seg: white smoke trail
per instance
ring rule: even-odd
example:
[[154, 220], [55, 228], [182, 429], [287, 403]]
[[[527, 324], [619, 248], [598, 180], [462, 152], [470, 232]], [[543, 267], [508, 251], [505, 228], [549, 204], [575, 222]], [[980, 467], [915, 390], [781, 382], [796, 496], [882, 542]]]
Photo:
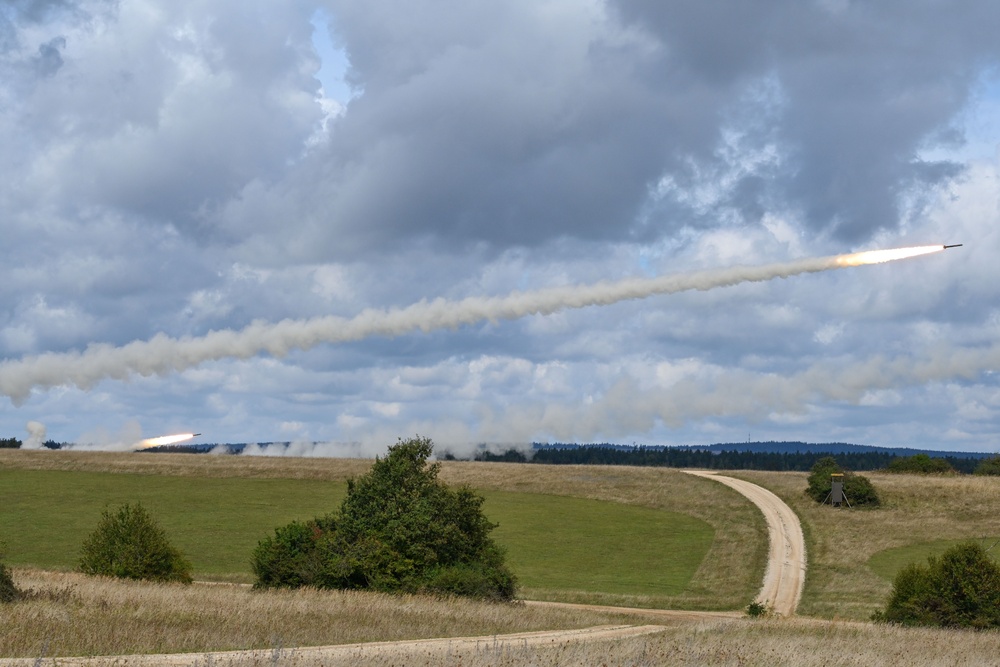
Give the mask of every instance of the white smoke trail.
[[211, 360], [226, 358], [247, 359], [264, 352], [280, 357], [295, 349], [307, 350], [319, 344], [355, 341], [374, 336], [397, 336], [408, 332], [450, 329], [483, 321], [511, 320], [537, 314], [544, 315], [562, 310], [604, 305], [656, 295], [717, 288], [898, 259], [943, 250], [942, 244], [909, 249], [867, 252], [808, 259], [758, 266], [729, 268], [597, 284], [551, 288], [499, 297], [472, 297], [457, 301], [440, 300], [422, 301], [402, 309], [381, 310], [367, 309], [351, 319], [332, 316], [303, 320], [286, 320], [273, 324], [257, 321], [240, 331], [229, 330], [213, 331], [202, 337], [172, 338], [160, 333], [147, 341], [137, 341], [118, 347], [105, 344], [90, 345], [84, 352], [51, 353], [0, 363], [0, 393], [20, 405], [32, 390], [70, 384], [85, 389], [104, 379], [124, 380], [133, 374], [150, 376], [182, 371]]

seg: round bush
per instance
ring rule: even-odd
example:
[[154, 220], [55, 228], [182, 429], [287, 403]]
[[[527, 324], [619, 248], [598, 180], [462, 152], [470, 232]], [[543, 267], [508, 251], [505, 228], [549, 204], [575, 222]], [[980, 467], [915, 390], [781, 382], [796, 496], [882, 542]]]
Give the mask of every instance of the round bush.
[[831, 491], [833, 473], [844, 473], [844, 492], [851, 506], [866, 506], [875, 507], [881, 505], [881, 500], [876, 490], [868, 478], [842, 469], [832, 457], [823, 457], [814, 464], [808, 477], [806, 493], [816, 501], [821, 503], [826, 501]]
[[4, 563], [0, 562], [0, 603], [6, 603], [13, 602], [21, 598], [22, 594], [16, 587], [13, 581], [11, 573], [9, 569]]
[[902, 569], [895, 577], [892, 592], [884, 610], [873, 615], [874, 620], [910, 625], [926, 625], [948, 627], [982, 629], [1000, 627], [1000, 567], [990, 557], [982, 546], [975, 542], [966, 542], [949, 549], [938, 558], [930, 557], [926, 565], [911, 564]]
[[126, 504], [114, 512], [104, 511], [96, 530], [87, 538], [82, 547], [79, 568], [82, 573], [124, 578], [188, 583], [192, 581], [190, 563], [170, 544], [164, 532], [141, 504], [132, 505]]
[[277, 529], [273, 537], [260, 541], [251, 560], [257, 587], [293, 587], [306, 585], [327, 588], [436, 593], [509, 601], [516, 593], [516, 579], [504, 563], [504, 551], [488, 536], [495, 526], [482, 513], [483, 498], [468, 488], [451, 489], [437, 478], [440, 465], [426, 463], [433, 450], [430, 439], [418, 437], [392, 445], [386, 457], [376, 459], [369, 473], [348, 482], [348, 491], [337, 514], [303, 523], [296, 522]]

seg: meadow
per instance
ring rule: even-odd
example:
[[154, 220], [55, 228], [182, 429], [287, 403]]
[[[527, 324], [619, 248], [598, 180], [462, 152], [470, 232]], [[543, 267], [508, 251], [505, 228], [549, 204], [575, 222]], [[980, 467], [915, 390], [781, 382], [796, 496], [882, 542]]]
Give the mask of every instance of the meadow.
[[[180, 477], [56, 470], [0, 470], [0, 535], [4, 536], [10, 564], [48, 569], [70, 570], [76, 566], [80, 545], [96, 524], [103, 510], [129, 502], [141, 502], [161, 524], [176, 547], [192, 562], [196, 578], [215, 581], [252, 582], [248, 557], [259, 540], [289, 521], [326, 514], [338, 506], [347, 488], [343, 481]], [[546, 494], [487, 491], [484, 511], [498, 526], [493, 537], [508, 549], [510, 565], [525, 584], [538, 592], [590, 590], [607, 593], [670, 596], [682, 593], [711, 545], [713, 532], [708, 523], [683, 514], [612, 502]], [[630, 539], [643, 534], [641, 542]]]
[[[746, 605], [757, 591], [764, 567], [766, 536], [763, 519], [745, 499], [725, 487], [669, 469], [561, 468], [443, 461], [441, 477], [450, 484], [466, 484], [486, 496], [486, 516], [500, 524], [493, 536], [505, 548], [527, 598], [682, 609], [737, 609]], [[248, 559], [254, 544], [280, 524], [334, 510], [343, 494], [346, 480], [366, 471], [371, 461], [332, 459], [287, 459], [173, 454], [168, 455], [0, 450], [0, 540], [7, 542], [9, 564], [66, 570], [74, 567], [80, 545], [107, 505], [138, 500], [148, 505], [176, 545], [193, 560], [196, 578], [250, 582]]]
[[[9, 549], [18, 582], [37, 591], [31, 600], [0, 609], [2, 627], [17, 629], [0, 643], [1, 656], [53, 654], [96, 654], [301, 646], [404, 638], [481, 635], [539, 629], [575, 628], [608, 623], [663, 623], [670, 626], [655, 635], [594, 645], [481, 649], [455, 657], [459, 664], [660, 664], [763, 665], [996, 664], [997, 633], [904, 629], [860, 623], [882, 604], [890, 589], [892, 573], [910, 559], [920, 560], [957, 540], [1000, 535], [1000, 479], [869, 474], [885, 501], [879, 510], [838, 510], [816, 504], [804, 494], [806, 474], [742, 471], [729, 473], [769, 488], [791, 505], [803, 521], [810, 564], [799, 614], [818, 618], [753, 621], [740, 618], [677, 622], [638, 617], [639, 612], [491, 605], [467, 601], [310, 591], [259, 592], [232, 585], [159, 586], [103, 580], [24, 567], [51, 557], [62, 548], [21, 556]], [[526, 598], [640, 607], [739, 610], [757, 592], [763, 571], [766, 539], [760, 514], [743, 498], [722, 485], [668, 469], [443, 462], [442, 478], [450, 484], [467, 484], [485, 495], [487, 515], [501, 524], [494, 536], [507, 546]], [[22, 540], [22, 530], [9, 522], [8, 501], [21, 503], [16, 514], [39, 512], [47, 493], [37, 491], [49, 474], [65, 473], [62, 502], [87, 507], [86, 516], [45, 524], [42, 542], [63, 539], [76, 548], [105, 504], [123, 499], [148, 502], [177, 541], [194, 526], [211, 527], [213, 514], [241, 527], [249, 544], [287, 518], [306, 518], [336, 508], [347, 478], [365, 472], [368, 461], [0, 451], [0, 495], [20, 484], [15, 493], [0, 496], [0, 539]], [[245, 582], [245, 561], [218, 548], [219, 534], [202, 535], [204, 552], [193, 559], [202, 578]], [[321, 664], [286, 651], [275, 665]], [[400, 664], [385, 657], [371, 656], [350, 664]], [[439, 664], [441, 657], [428, 655], [407, 664]], [[57, 558], [44, 565], [47, 570], [73, 567]], [[53, 537], [73, 524], [78, 536]], [[185, 511], [176, 511], [185, 495], [194, 501]], [[670, 532], [675, 521], [688, 527]]]

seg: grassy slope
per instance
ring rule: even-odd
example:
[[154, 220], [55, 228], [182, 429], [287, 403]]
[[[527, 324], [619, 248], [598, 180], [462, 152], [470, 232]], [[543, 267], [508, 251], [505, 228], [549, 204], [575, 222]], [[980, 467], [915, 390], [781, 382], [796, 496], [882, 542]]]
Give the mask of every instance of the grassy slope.
[[[964, 541], [953, 539], [941, 539], [928, 542], [922, 542], [884, 550], [876, 553], [869, 559], [868, 565], [871, 570], [881, 577], [887, 580], [892, 580], [898, 571], [908, 564], [913, 563], [926, 564], [928, 557], [941, 555], [944, 551]], [[1000, 553], [995, 549], [1000, 538], [993, 536], [976, 538], [988, 551], [995, 561], [1000, 561]]]
[[544, 597], [554, 592], [579, 590], [620, 595], [678, 596], [685, 590], [712, 543], [713, 531], [706, 522], [678, 513], [593, 500], [527, 493], [492, 492], [487, 493], [486, 511], [491, 520], [500, 522], [493, 537], [508, 549], [509, 564], [523, 585]]
[[807, 572], [806, 587], [799, 613], [830, 618], [866, 619], [883, 604], [891, 589], [891, 582], [868, 567], [871, 557], [886, 550], [941, 540], [959, 540], [1000, 534], [1000, 479], [984, 477], [942, 477], [873, 473], [866, 473], [884, 500], [883, 508], [873, 510], [836, 510], [816, 503], [805, 495], [807, 473], [788, 473], [741, 471], [732, 475], [758, 483], [776, 493], [796, 511], [806, 528], [809, 568]]
[[126, 502], [141, 502], [163, 527], [172, 543], [193, 562], [196, 577], [249, 581], [249, 557], [254, 546], [277, 526], [328, 512], [338, 506], [345, 491], [345, 484], [313, 480], [250, 479], [221, 479], [85, 472], [18, 470], [0, 470], [0, 537], [6, 544], [10, 564], [55, 569], [74, 569], [82, 541], [94, 530], [104, 509], [114, 509]]
[[[94, 527], [103, 508], [139, 499], [150, 509], [176, 545], [194, 562], [197, 577], [241, 581], [249, 580], [247, 559], [255, 543], [279, 524], [320, 514], [336, 507], [344, 491], [344, 469], [329, 461], [315, 462], [308, 479], [281, 479], [273, 475], [281, 470], [272, 459], [249, 461], [228, 457], [187, 457], [139, 455], [79, 456], [42, 452], [27, 456], [0, 458], [0, 538], [6, 538], [11, 564], [72, 569], [81, 542]], [[574, 483], [561, 487], [548, 475], [528, 483], [532, 490], [545, 488], [547, 495], [486, 489], [486, 515], [501, 524], [494, 536], [509, 549], [510, 560], [530, 597], [545, 599], [572, 599], [652, 606], [742, 606], [755, 590], [754, 575], [741, 572], [735, 577], [715, 571], [703, 556], [717, 545], [710, 522], [670, 511], [670, 503], [625, 504], [598, 488], [596, 494], [605, 500], [572, 498]], [[655, 499], [663, 495], [665, 479], [738, 505], [738, 500], [691, 482], [688, 475], [654, 476], [655, 490], [642, 483], [630, 493], [634, 500], [641, 500], [634, 491], [645, 489]], [[455, 471], [482, 473], [494, 467], [486, 464], [447, 465], [444, 477], [455, 476]], [[289, 460], [289, 474], [307, 473], [298, 460]], [[157, 461], [162, 461], [166, 475], [153, 475]], [[239, 477], [223, 477], [226, 462]], [[354, 462], [346, 462], [350, 474], [361, 472]], [[706, 590], [706, 579], [724, 585]], [[58, 470], [31, 470], [52, 466]], [[214, 477], [196, 476], [207, 471]], [[506, 482], [494, 479], [502, 489]]]

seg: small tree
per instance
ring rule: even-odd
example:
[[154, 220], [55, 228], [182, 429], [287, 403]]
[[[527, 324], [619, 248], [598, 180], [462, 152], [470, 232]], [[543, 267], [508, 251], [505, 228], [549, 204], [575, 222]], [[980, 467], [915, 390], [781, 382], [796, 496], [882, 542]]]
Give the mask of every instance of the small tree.
[[930, 557], [926, 565], [911, 564], [903, 568], [895, 577], [892, 591], [884, 610], [873, 615], [873, 620], [912, 625], [926, 625], [983, 629], [1000, 627], [1000, 568], [981, 545], [975, 542], [965, 542], [949, 549], [938, 558]]
[[1000, 456], [994, 456], [982, 460], [977, 466], [973, 472], [974, 475], [1000, 476]]
[[907, 457], [898, 457], [892, 460], [887, 468], [887, 472], [898, 473], [931, 474], [955, 474], [955, 469], [944, 458], [933, 458], [924, 453], [920, 453], [913, 456]]
[[140, 503], [134, 505], [126, 504], [113, 513], [105, 509], [96, 530], [83, 543], [79, 567], [80, 571], [88, 574], [157, 581], [192, 582], [191, 565], [180, 552], [170, 545], [165, 533]]
[[16, 601], [22, 597], [22, 592], [15, 586], [10, 569], [0, 559], [0, 603], [7, 603]]
[[842, 469], [837, 463], [833, 457], [823, 457], [814, 464], [808, 477], [806, 493], [815, 500], [821, 503], [826, 501], [832, 489], [832, 473], [843, 473], [844, 493], [852, 506], [879, 506], [881, 501], [876, 490], [868, 478]]
[[325, 588], [366, 588], [383, 591], [432, 592], [502, 600], [513, 599], [517, 582], [504, 563], [504, 551], [488, 536], [495, 526], [482, 513], [483, 498], [467, 488], [451, 489], [437, 479], [441, 464], [426, 463], [433, 450], [430, 439], [417, 437], [391, 446], [386, 457], [376, 459], [370, 471], [356, 480], [349, 480], [347, 493], [337, 514], [302, 523], [296, 522], [277, 529], [273, 538], [262, 540], [251, 556], [257, 587], [310, 585]]

